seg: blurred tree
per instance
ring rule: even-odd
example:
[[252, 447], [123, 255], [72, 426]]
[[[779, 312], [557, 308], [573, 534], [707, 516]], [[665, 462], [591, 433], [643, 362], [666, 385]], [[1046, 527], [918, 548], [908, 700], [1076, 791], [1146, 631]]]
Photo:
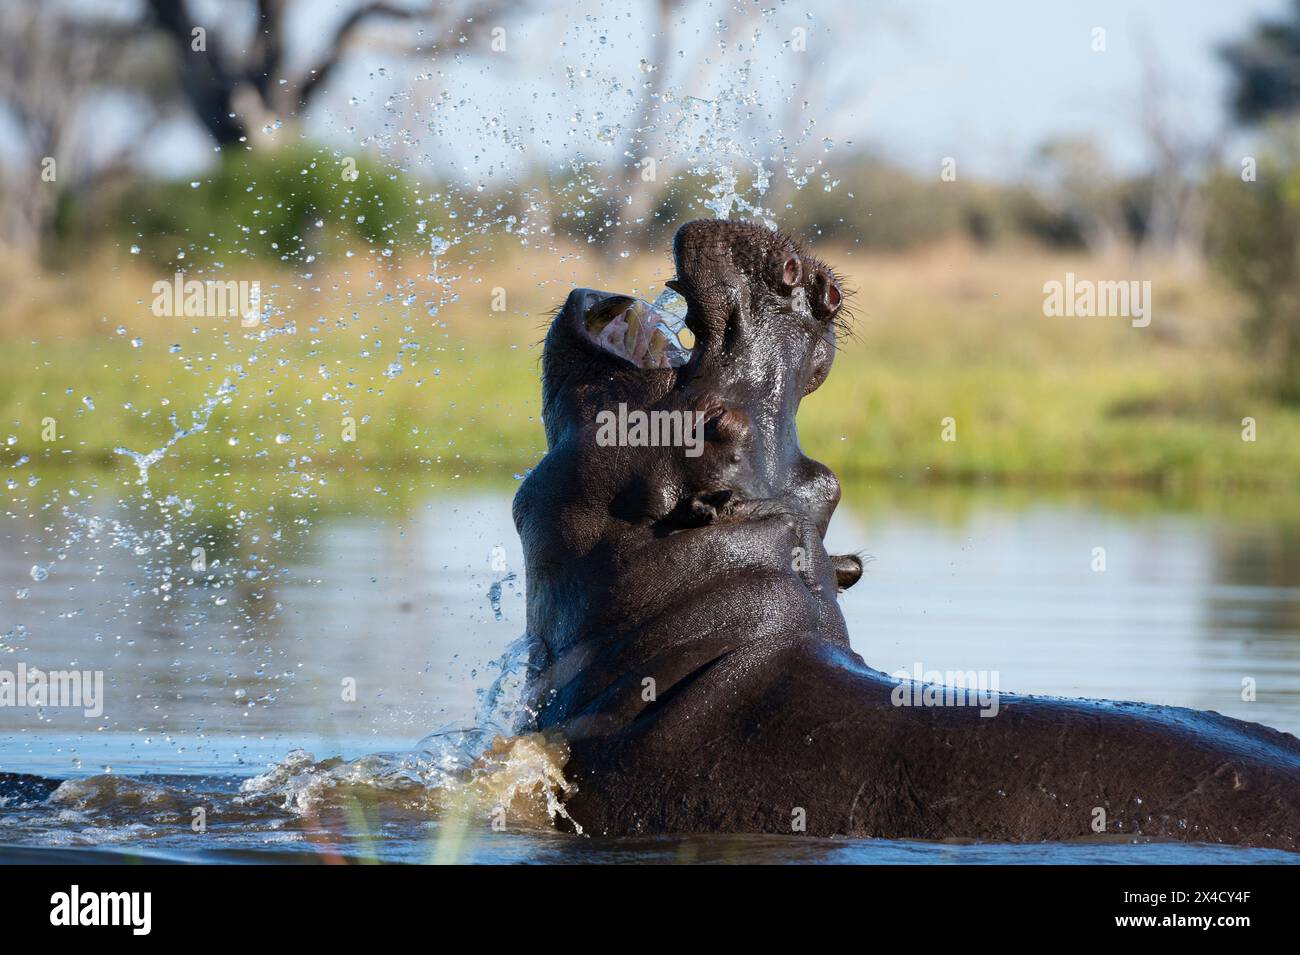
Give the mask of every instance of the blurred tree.
[[660, 107], [670, 61], [669, 53], [672, 36], [672, 15], [681, 6], [681, 0], [653, 0], [655, 15], [651, 49], [644, 67], [649, 72], [640, 90], [634, 125], [627, 132], [619, 160], [627, 163], [625, 174], [628, 181], [628, 205], [623, 216], [630, 232], [642, 229], [655, 203], [659, 190], [654, 179], [643, 181], [641, 165], [648, 158], [654, 158], [658, 128], [657, 113]]
[[1222, 54], [1230, 69], [1233, 81], [1232, 108], [1240, 122], [1253, 123], [1277, 116], [1294, 114], [1300, 106], [1300, 0], [1293, 0], [1289, 19], [1261, 21], [1247, 38], [1223, 47]]
[[1211, 259], [1223, 274], [1250, 302], [1253, 310], [1243, 330], [1280, 398], [1300, 402], [1300, 131], [1293, 126], [1277, 126], [1259, 156], [1250, 158], [1255, 165], [1251, 179], [1244, 169], [1226, 169], [1210, 185], [1211, 205], [1207, 238]]
[[861, 157], [850, 166], [835, 169], [840, 186], [832, 192], [811, 184], [796, 198], [792, 186], [779, 183], [775, 191], [778, 201], [786, 200], [789, 206], [783, 210], [782, 226], [802, 235], [813, 237], [827, 236], [861, 243], [866, 247], [896, 250], [924, 245], [962, 229], [966, 183], [949, 183], [939, 190], [931, 181], [918, 178], [903, 167], [881, 160]]
[[1096, 254], [1107, 255], [1126, 244], [1129, 238], [1126, 210], [1125, 184], [1109, 167], [1102, 152], [1094, 142], [1086, 139], [1065, 138], [1047, 141], [1039, 149], [1038, 177], [1044, 192], [1058, 208], [1058, 213], [1068, 221], [1090, 251]]
[[390, 249], [409, 222], [420, 217], [434, 230], [446, 225], [446, 211], [432, 202], [418, 208], [411, 203], [410, 183], [384, 165], [363, 160], [356, 167], [356, 177], [345, 175], [341, 157], [324, 148], [296, 144], [273, 151], [223, 150], [216, 168], [205, 176], [201, 189], [192, 189], [188, 183], [137, 179], [84, 215], [76, 215], [77, 227], [68, 244], [74, 252], [82, 236], [114, 235], [122, 243], [138, 244], [146, 258], [159, 264], [174, 265], [177, 249], [185, 252], [185, 262], [192, 267], [209, 266], [241, 257], [303, 262], [335, 245], [349, 246], [357, 237], [376, 250]]
[[[271, 122], [292, 123], [316, 95], [327, 88], [328, 81], [349, 51], [361, 43], [372, 23], [402, 21], [410, 24], [395, 40], [404, 54], [429, 53], [446, 36], [471, 39], [499, 24], [502, 14], [523, 4], [518, 0], [476, 0], [399, 4], [378, 0], [358, 3], [333, 30], [323, 52], [309, 67], [291, 71], [285, 24], [291, 0], [248, 0], [254, 9], [254, 31], [237, 56], [234, 50], [240, 44], [223, 31], [204, 27], [205, 21], [192, 15], [187, 0], [148, 0], [151, 22], [169, 37], [176, 53], [180, 86], [200, 123], [220, 147], [246, 142], [251, 128], [259, 128]], [[239, 20], [237, 16], [224, 17], [223, 24]], [[203, 29], [201, 42], [195, 37], [195, 29]]]
[[[0, 113], [20, 130], [17, 167], [0, 181], [0, 237], [11, 251], [26, 258], [50, 247], [68, 207], [80, 208], [110, 180], [138, 172], [141, 155], [155, 143], [148, 134], [161, 123], [187, 110], [219, 148], [248, 144], [250, 133], [277, 122], [286, 126], [300, 121], [304, 107], [324, 90], [342, 61], [365, 40], [382, 39], [371, 24], [402, 22], [401, 30], [382, 36], [386, 49], [402, 55], [428, 54], [438, 43], [456, 44], [492, 29], [506, 11], [521, 7], [526, 0], [470, 0], [400, 4], [359, 0], [328, 36], [323, 52], [303, 69], [292, 69], [286, 25], [291, 0], [246, 0], [252, 30], [240, 36], [238, 12], [231, 3], [218, 24], [194, 16], [186, 0], [143, 0], [144, 19], [119, 7], [105, 7], [103, 14], [81, 2], [50, 2], [0, 3]], [[115, 114], [131, 116], [132, 128], [110, 152], [95, 121], [106, 96], [128, 97], [127, 108]], [[267, 148], [300, 140], [295, 135], [260, 141]]]
[[1225, 168], [1212, 184], [1209, 247], [1215, 265], [1249, 300], [1253, 309], [1244, 331], [1271, 376], [1275, 389], [1285, 400], [1300, 401], [1300, 126], [1294, 121], [1300, 110], [1300, 0], [1293, 0], [1288, 19], [1259, 22], [1247, 38], [1226, 46], [1222, 52], [1233, 79], [1232, 106], [1238, 121], [1244, 124], [1269, 123], [1267, 136], [1256, 156], [1243, 157], [1240, 168]]
[[[0, 9], [0, 110], [19, 131], [18, 141], [9, 144], [17, 159], [0, 180], [1, 235], [11, 255], [33, 257], [52, 236], [59, 206], [70, 197], [92, 192], [107, 179], [129, 168], [144, 136], [139, 135], [161, 116], [167, 100], [167, 84], [158, 82], [159, 72], [166, 73], [165, 52], [151, 37], [141, 35], [129, 20], [83, 13], [76, 16], [54, 4], [4, 4]], [[104, 137], [89, 135], [83, 109], [94, 96], [126, 95], [148, 118], [106, 153]]]
[[1177, 84], [1169, 77], [1157, 47], [1148, 43], [1142, 52], [1143, 78], [1139, 91], [1142, 132], [1150, 154], [1151, 172], [1140, 181], [1129, 185], [1131, 227], [1141, 251], [1155, 250], [1189, 267], [1202, 262], [1205, 233], [1205, 182], [1214, 170], [1223, 140], [1222, 127], [1207, 129], [1200, 123], [1192, 123], [1178, 110]]

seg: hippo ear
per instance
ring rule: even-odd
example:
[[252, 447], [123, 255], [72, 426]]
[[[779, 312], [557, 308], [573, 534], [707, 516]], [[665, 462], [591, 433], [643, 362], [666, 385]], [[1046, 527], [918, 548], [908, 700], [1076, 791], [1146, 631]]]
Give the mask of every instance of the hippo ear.
[[795, 254], [782, 255], [782, 260], [779, 284], [780, 289], [787, 294], [800, 284], [803, 278], [803, 264], [799, 256]]
[[592, 305], [579, 320], [580, 331], [597, 347], [639, 368], [650, 369], [677, 367], [689, 359], [689, 351], [648, 303], [623, 295], [611, 295]]

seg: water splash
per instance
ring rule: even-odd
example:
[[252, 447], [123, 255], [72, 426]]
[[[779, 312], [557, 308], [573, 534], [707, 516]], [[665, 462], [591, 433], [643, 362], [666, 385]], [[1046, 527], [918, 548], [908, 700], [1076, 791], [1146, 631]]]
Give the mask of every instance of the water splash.
[[[170, 414], [171, 437], [151, 451], [120, 435], [113, 452], [131, 460], [143, 491], [93, 503], [95, 479], [54, 489], [44, 507], [64, 520], [27, 537], [45, 574], [77, 544], [91, 560], [99, 547], [127, 548], [136, 560], [122, 596], [94, 622], [113, 640], [114, 621], [139, 622], [133, 605], [154, 602], [189, 645], [175, 664], [185, 681], [206, 682], [211, 657], [268, 644], [275, 600], [259, 605], [262, 581], [275, 574], [257, 542], [279, 541], [281, 532], [306, 534], [315, 516], [316, 489], [359, 458], [311, 415], [329, 402], [330, 418], [383, 419], [437, 353], [466, 351], [447, 330], [448, 306], [489, 287], [483, 265], [504, 268], [496, 249], [512, 244], [549, 255], [564, 276], [537, 283], [549, 293], [600, 242], [639, 239], [656, 214], [638, 203], [644, 180], [628, 176], [641, 156], [659, 156], [662, 177], [654, 202], [667, 196], [674, 209], [772, 222], [770, 184], [784, 174], [799, 189], [816, 173], [820, 159], [795, 160], [816, 126], [806, 115], [771, 116], [775, 54], [766, 58], [755, 31], [741, 58], [722, 56], [707, 71], [674, 79], [672, 44], [648, 61], [642, 48], [589, 64], [587, 54], [620, 43], [597, 15], [570, 25], [561, 84], [575, 90], [573, 115], [552, 124], [515, 122], [501, 102], [447, 93], [444, 74], [462, 65], [460, 52], [414, 79], [386, 99], [373, 135], [346, 130], [352, 146], [377, 151], [389, 180], [403, 172], [411, 186], [401, 203], [347, 211], [369, 233], [340, 239], [328, 217], [302, 222], [302, 235], [265, 266], [297, 291], [291, 305], [257, 303], [257, 327], [228, 334], [215, 322], [137, 336], [113, 315], [135, 365], [163, 348], [179, 374], [202, 375], [203, 398], [184, 427]], [[292, 753], [249, 799], [276, 795], [299, 807], [317, 804], [323, 793], [361, 786], [419, 797], [431, 788], [470, 786], [508, 802], [524, 791], [540, 795], [547, 820], [564, 814], [563, 744], [535, 736], [524, 691], [532, 648], [525, 638], [503, 653], [471, 726], [439, 729], [406, 754], [379, 754], [348, 763]], [[206, 430], [222, 432], [221, 459], [193, 467], [212, 497], [171, 493], [156, 486], [187, 475], [156, 467], [179, 445]], [[243, 263], [258, 222], [233, 235], [191, 235], [178, 260], [202, 251]], [[679, 345], [686, 303], [667, 291], [652, 302], [666, 336]], [[504, 621], [503, 598], [518, 580], [510, 568], [495, 569], [486, 594], [494, 619]], [[114, 394], [82, 398], [77, 414], [113, 427]], [[505, 145], [504, 159], [477, 145], [464, 162], [448, 162], [445, 143], [491, 141]], [[240, 420], [259, 392], [275, 396], [264, 421]], [[361, 335], [362, 346], [345, 354], [328, 338], [337, 331]], [[337, 240], [349, 243], [335, 269], [314, 264]], [[226, 418], [216, 414], [247, 375], [244, 397]], [[207, 373], [224, 361], [230, 376], [213, 395]], [[204, 563], [189, 558], [202, 544], [221, 549]], [[259, 196], [255, 215], [269, 221], [279, 213]], [[245, 454], [272, 462], [263, 469], [243, 468]], [[441, 86], [430, 98], [416, 91], [425, 80]], [[124, 406], [146, 418], [157, 408], [135, 409], [135, 394]], [[248, 707], [274, 698], [254, 692], [246, 697]], [[554, 181], [536, 178], [550, 157]], [[132, 265], [141, 266], [141, 244], [131, 244]]]
[[674, 329], [679, 330], [684, 326], [687, 309], [687, 304], [685, 300], [679, 293], [672, 289], [664, 289], [651, 304], [664, 315], [671, 317]]
[[114, 449], [115, 453], [130, 457], [139, 470], [138, 484], [145, 485], [149, 484], [149, 470], [160, 461], [169, 450], [179, 442], [206, 429], [215, 409], [229, 398], [237, 390], [227, 378], [213, 394], [206, 397], [200, 409], [192, 412], [192, 423], [188, 429], [180, 426], [174, 413], [169, 416], [169, 420], [174, 430], [170, 438], [161, 446], [147, 453], [138, 452], [119, 446]]
[[511, 584], [516, 580], [516, 574], [510, 573], [494, 581], [490, 585], [488, 591], [488, 600], [496, 621], [501, 622], [504, 618], [502, 603], [503, 586]]
[[319, 760], [304, 750], [295, 750], [260, 774], [245, 781], [235, 802], [243, 807], [262, 800], [299, 817], [311, 817], [361, 798], [395, 801], [411, 810], [464, 819], [505, 820], [508, 825], [551, 828], [560, 819], [579, 835], [584, 830], [566, 811], [564, 801], [577, 790], [562, 772], [569, 758], [568, 744], [561, 734], [531, 730], [535, 712], [524, 697], [528, 680], [533, 673], [534, 641], [525, 636], [513, 643], [492, 666], [501, 672], [481, 694], [478, 713], [471, 722], [450, 724], [424, 737], [410, 751], [371, 754], [348, 761], [337, 757]]

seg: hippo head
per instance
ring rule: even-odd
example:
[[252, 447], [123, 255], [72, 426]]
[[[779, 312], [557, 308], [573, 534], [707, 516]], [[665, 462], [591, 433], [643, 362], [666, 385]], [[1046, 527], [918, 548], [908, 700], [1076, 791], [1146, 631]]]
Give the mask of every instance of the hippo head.
[[[830, 471], [801, 454], [794, 425], [799, 402], [826, 379], [834, 357], [837, 331], [845, 325], [843, 285], [830, 268], [804, 252], [789, 237], [752, 223], [699, 219], [681, 226], [673, 242], [676, 276], [666, 284], [686, 300], [685, 324], [695, 341], [688, 350], [655, 325], [657, 317], [645, 304], [624, 295], [581, 288], [572, 292], [556, 316], [546, 341], [543, 363], [544, 419], [549, 443], [553, 448], [565, 434], [620, 406], [646, 411], [687, 412], [702, 431], [703, 447], [649, 456], [621, 456], [623, 466], [636, 464], [614, 506], [621, 517], [685, 524], [708, 522], [747, 502], [782, 499], [806, 505], [823, 533], [839, 495], [838, 486]], [[603, 474], [618, 467], [592, 461]]]
[[686, 301], [684, 321], [694, 340], [681, 341], [670, 316], [626, 295], [577, 288], [554, 315], [543, 354], [543, 416], [549, 449], [515, 495], [514, 518], [525, 552], [531, 676], [528, 691], [541, 727], [564, 725], [566, 733], [600, 734], [633, 718], [643, 704], [634, 677], [652, 670], [664, 688], [744, 642], [779, 641], [785, 632], [816, 633], [847, 648], [848, 639], [835, 594], [862, 575], [858, 557], [827, 555], [822, 539], [841, 492], [830, 470], [802, 454], [794, 424], [800, 400], [827, 379], [844, 313], [842, 285], [835, 275], [786, 237], [757, 225], [714, 220], [689, 222], [674, 237], [675, 278], [669, 283]]

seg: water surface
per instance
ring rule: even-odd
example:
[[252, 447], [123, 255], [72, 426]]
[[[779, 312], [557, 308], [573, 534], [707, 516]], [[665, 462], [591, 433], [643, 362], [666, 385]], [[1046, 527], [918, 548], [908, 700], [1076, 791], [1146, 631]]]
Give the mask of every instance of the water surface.
[[[0, 768], [69, 779], [48, 804], [0, 806], [0, 839], [12, 859], [118, 856], [245, 861], [497, 861], [1116, 862], [1300, 861], [1286, 853], [1106, 840], [1035, 846], [957, 845], [786, 837], [701, 837], [598, 841], [552, 831], [542, 806], [494, 831], [488, 817], [501, 792], [432, 785], [456, 767], [446, 753], [417, 745], [433, 728], [472, 722], [483, 691], [499, 673], [495, 661], [523, 629], [522, 561], [505, 491], [433, 497], [402, 515], [319, 518], [308, 534], [276, 549], [275, 570], [218, 591], [178, 584], [165, 590], [140, 574], [141, 555], [122, 545], [73, 547], [42, 582], [31, 578], [34, 555], [12, 527], [0, 557], [0, 667], [103, 670], [106, 681], [103, 715], [90, 719], [79, 710], [0, 708]], [[937, 488], [921, 507], [886, 490], [847, 495], [830, 533], [831, 549], [865, 552], [870, 559], [864, 581], [842, 597], [854, 647], [881, 670], [993, 671], [1005, 691], [1126, 699], [1199, 707], [1300, 732], [1300, 547], [1295, 526], [1274, 519], [1161, 511], [1155, 502], [1121, 510], [1084, 499], [1023, 501]], [[538, 766], [518, 758], [504, 769], [509, 786], [528, 780]], [[194, 832], [195, 808], [203, 809], [204, 832]]]

